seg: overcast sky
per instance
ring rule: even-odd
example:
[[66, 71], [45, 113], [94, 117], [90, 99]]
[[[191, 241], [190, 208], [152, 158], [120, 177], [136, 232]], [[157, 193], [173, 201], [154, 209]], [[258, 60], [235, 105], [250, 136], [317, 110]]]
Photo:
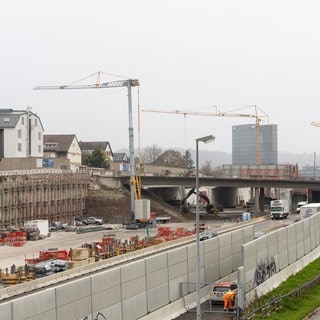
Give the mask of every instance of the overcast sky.
[[[69, 84], [100, 71], [118, 76], [101, 76], [101, 82], [129, 78], [140, 79], [139, 100], [137, 88], [133, 88], [134, 147], [145, 147], [155, 144], [164, 149], [173, 148], [195, 149], [195, 139], [210, 134], [216, 137], [215, 142], [200, 147], [210, 151], [232, 152], [232, 125], [255, 123], [254, 118], [230, 118], [203, 116], [186, 116], [140, 111], [140, 131], [138, 124], [138, 100], [142, 109], [181, 110], [203, 112], [225, 112], [255, 114], [254, 104], [270, 116], [260, 124], [278, 124], [278, 150], [293, 153], [320, 153], [320, 128], [309, 125], [311, 121], [320, 121], [319, 59], [320, 55], [320, 2], [316, 0], [300, 1], [290, 0], [219, 0], [167, 0], [157, 1], [143, 0], [101, 1], [65, 0], [48, 1], [38, 0], [12, 0], [0, 2], [0, 37], [1, 41], [0, 62], [0, 108], [25, 109], [29, 106], [41, 119], [46, 134], [76, 134], [79, 141], [108, 140], [114, 150], [129, 147], [127, 89], [123, 88], [88, 90], [57, 90], [53, 91], [33, 90], [33, 86]], [[84, 80], [78, 84], [91, 84], [96, 82], [96, 76]]]

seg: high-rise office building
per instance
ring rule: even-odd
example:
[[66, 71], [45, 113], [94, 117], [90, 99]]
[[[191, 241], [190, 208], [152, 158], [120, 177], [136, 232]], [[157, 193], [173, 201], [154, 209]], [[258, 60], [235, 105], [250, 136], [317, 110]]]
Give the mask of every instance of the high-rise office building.
[[[257, 165], [257, 135], [256, 126], [251, 124], [245, 125], [238, 125], [232, 127], [232, 165]], [[260, 165], [274, 165], [278, 164], [278, 146], [277, 129], [277, 125], [259, 125], [260, 147]]]

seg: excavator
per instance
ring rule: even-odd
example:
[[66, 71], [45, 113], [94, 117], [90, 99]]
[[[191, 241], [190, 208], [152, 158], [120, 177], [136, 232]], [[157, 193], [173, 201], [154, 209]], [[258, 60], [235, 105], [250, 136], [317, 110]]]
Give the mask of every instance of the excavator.
[[[219, 206], [220, 207], [217, 207], [211, 204], [209, 198], [204, 194], [200, 192], [199, 193], [199, 197], [205, 201], [206, 203], [206, 213], [209, 214], [216, 214], [223, 211], [223, 207]], [[189, 211], [189, 207], [187, 201], [186, 201], [192, 194], [196, 194], [195, 188], [191, 188], [193, 189], [190, 189], [186, 196], [181, 200], [181, 209], [182, 213], [186, 213]]]

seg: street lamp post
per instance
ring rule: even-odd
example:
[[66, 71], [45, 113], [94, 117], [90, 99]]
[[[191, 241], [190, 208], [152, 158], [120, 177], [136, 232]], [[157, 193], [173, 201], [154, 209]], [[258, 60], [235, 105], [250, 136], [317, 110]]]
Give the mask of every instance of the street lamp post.
[[209, 135], [204, 137], [196, 139], [196, 298], [197, 302], [196, 313], [197, 314], [196, 318], [197, 320], [201, 320], [201, 316], [200, 293], [200, 243], [199, 224], [200, 220], [199, 211], [199, 158], [198, 143], [201, 142], [205, 143], [209, 143], [215, 140], [215, 138], [213, 135]]

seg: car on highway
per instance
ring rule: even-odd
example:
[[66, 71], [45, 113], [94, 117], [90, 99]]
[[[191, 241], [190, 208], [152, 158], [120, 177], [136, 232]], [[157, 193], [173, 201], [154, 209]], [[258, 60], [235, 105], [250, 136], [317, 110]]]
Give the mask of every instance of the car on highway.
[[200, 233], [200, 241], [202, 241], [212, 238], [216, 237], [218, 235], [216, 231], [214, 230], [206, 230]]
[[211, 304], [216, 304], [223, 303], [223, 297], [226, 292], [233, 291], [237, 292], [238, 288], [238, 286], [236, 282], [219, 282], [213, 286], [210, 296]]

